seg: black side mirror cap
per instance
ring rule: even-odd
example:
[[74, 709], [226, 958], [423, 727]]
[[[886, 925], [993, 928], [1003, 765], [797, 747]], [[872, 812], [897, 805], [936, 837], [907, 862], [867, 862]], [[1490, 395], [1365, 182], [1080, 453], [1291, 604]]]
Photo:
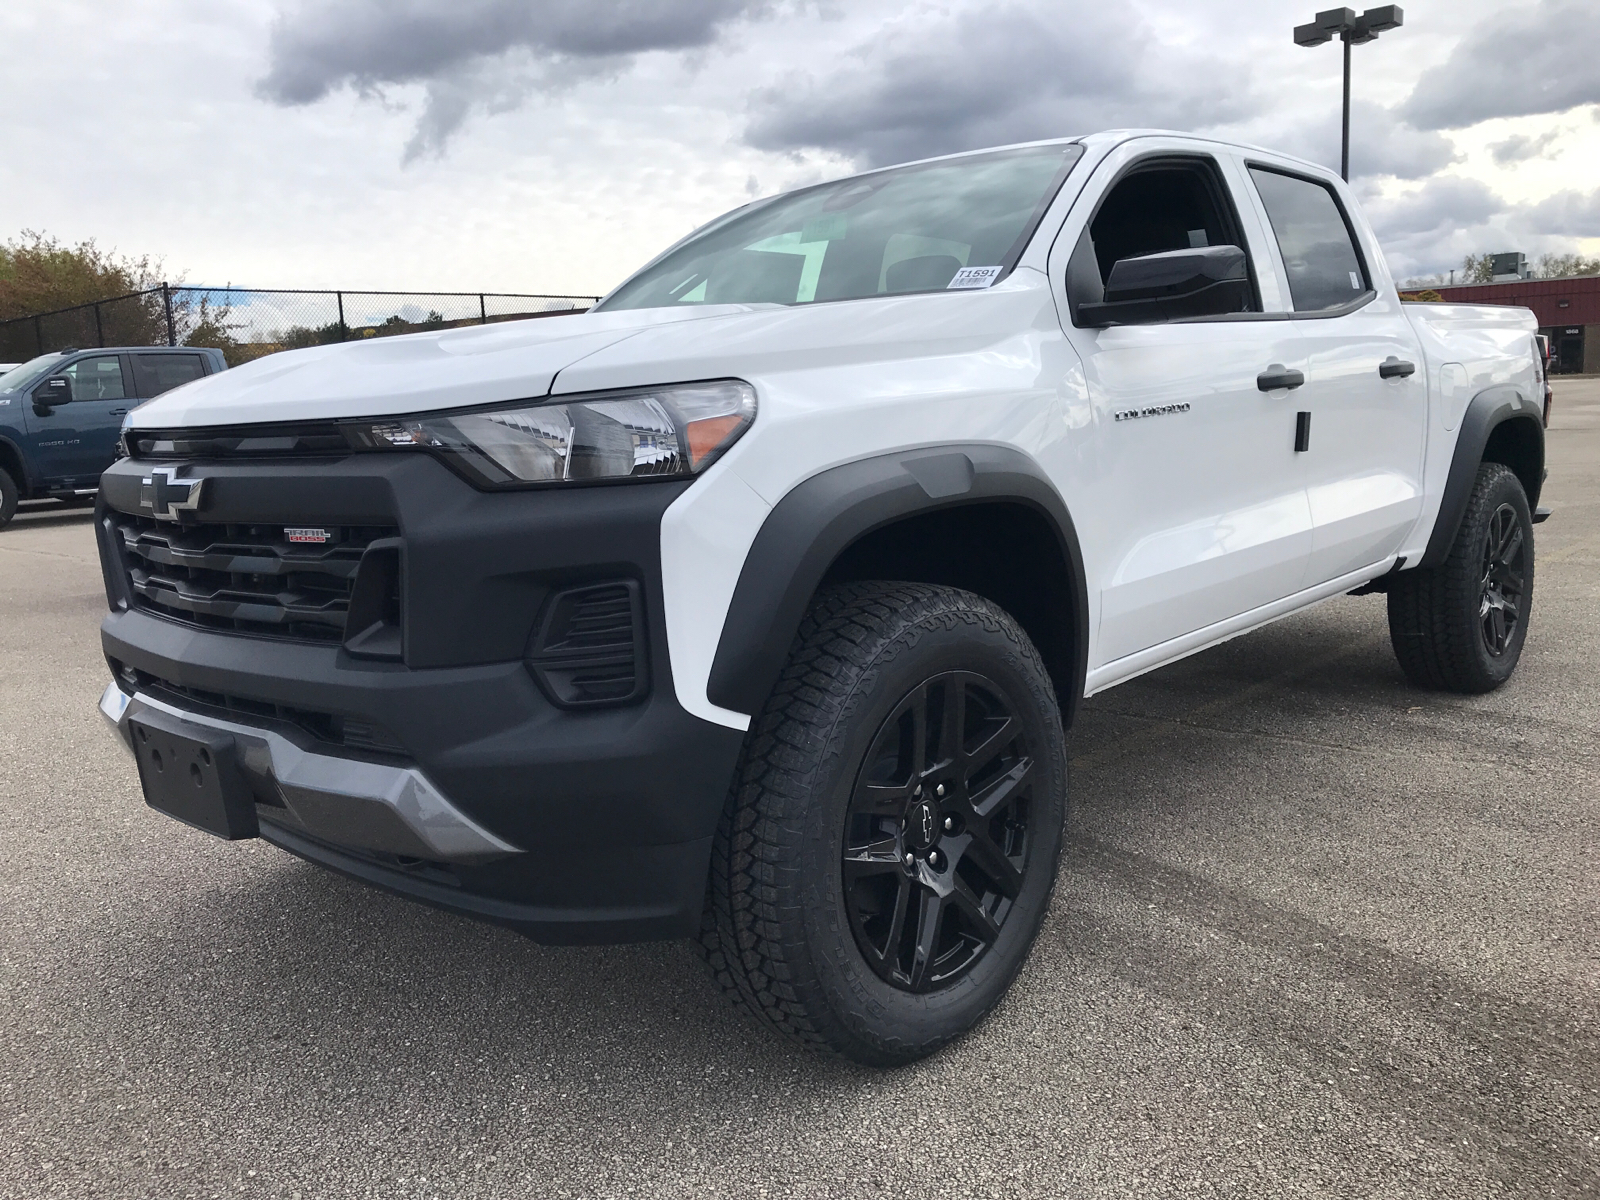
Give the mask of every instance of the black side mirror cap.
[[1104, 290], [1104, 301], [1079, 305], [1079, 314], [1086, 326], [1099, 327], [1116, 324], [1140, 324], [1245, 311], [1252, 295], [1245, 252], [1237, 246], [1212, 246], [1177, 250], [1120, 259], [1114, 264]]
[[32, 396], [34, 409], [39, 416], [50, 415], [54, 406], [69, 402], [71, 398], [71, 387], [70, 380], [63, 376], [57, 376], [49, 379], [34, 390]]

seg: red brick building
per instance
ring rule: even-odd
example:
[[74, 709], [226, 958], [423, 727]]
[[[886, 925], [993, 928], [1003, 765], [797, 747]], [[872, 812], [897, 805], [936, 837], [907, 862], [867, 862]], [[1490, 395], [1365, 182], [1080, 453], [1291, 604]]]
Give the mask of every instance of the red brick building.
[[[1539, 320], [1540, 332], [1550, 336], [1554, 372], [1600, 374], [1600, 275], [1553, 279], [1518, 280], [1499, 283], [1440, 286], [1430, 289], [1445, 302], [1511, 305], [1530, 308]], [[1416, 291], [1408, 289], [1407, 295], [1418, 295]]]

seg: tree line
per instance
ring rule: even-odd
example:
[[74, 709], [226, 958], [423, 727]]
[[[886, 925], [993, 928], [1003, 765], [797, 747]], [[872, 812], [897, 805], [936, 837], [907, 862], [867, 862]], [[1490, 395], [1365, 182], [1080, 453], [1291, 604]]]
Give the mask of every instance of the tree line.
[[[1493, 281], [1493, 253], [1465, 255], [1462, 267], [1453, 273], [1445, 273], [1409, 278], [1405, 284], [1406, 288], [1423, 288], [1461, 284], [1488, 283]], [[1540, 257], [1530, 273], [1530, 278], [1547, 279], [1600, 275], [1600, 258], [1589, 258], [1577, 253], [1556, 254], [1546, 253]]]
[[[98, 308], [51, 319], [51, 343], [82, 345], [165, 345], [170, 335], [180, 344], [219, 348], [232, 366], [274, 352], [367, 337], [387, 336], [475, 323], [476, 319], [452, 321], [433, 309], [421, 321], [408, 321], [397, 314], [375, 324], [352, 328], [338, 321], [246, 333], [229, 305], [216, 303], [204, 289], [186, 289], [183, 274], [169, 276], [161, 259], [151, 256], [131, 257], [102, 249], [92, 238], [70, 246], [45, 233], [29, 230], [0, 245], [0, 322], [98, 304]], [[0, 362], [31, 357], [38, 345], [32, 322], [0, 329]], [[162, 284], [172, 285], [163, 296]]]

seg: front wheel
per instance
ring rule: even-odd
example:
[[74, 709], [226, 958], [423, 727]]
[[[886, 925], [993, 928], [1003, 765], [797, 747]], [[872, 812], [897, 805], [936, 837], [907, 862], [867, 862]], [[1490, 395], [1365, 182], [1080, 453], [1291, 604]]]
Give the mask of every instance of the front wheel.
[[701, 948], [723, 988], [764, 1023], [802, 1044], [873, 1065], [895, 1065], [924, 1056], [976, 1024], [1003, 995], [1020, 969], [1044, 917], [1056, 872], [1066, 806], [1066, 756], [1054, 688], [1030, 639], [1003, 610], [972, 593], [921, 584], [863, 583], [828, 589], [812, 605], [774, 693], [752, 727], [714, 848]]
[[1418, 686], [1470, 694], [1487, 692], [1501, 686], [1514, 672], [1525, 640], [1533, 595], [1534, 547], [1531, 515], [1525, 492], [1515, 473], [1499, 463], [1480, 465], [1473, 490], [1449, 554], [1440, 566], [1397, 573], [1388, 590], [1388, 613], [1392, 644], [1404, 673]]
[[14, 516], [19, 499], [19, 490], [16, 482], [8, 471], [0, 466], [0, 528], [4, 528]]

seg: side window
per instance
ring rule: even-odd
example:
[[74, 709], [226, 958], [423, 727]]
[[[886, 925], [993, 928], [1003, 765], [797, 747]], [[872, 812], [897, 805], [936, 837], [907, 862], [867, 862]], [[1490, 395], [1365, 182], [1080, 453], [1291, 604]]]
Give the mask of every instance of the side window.
[[[1114, 265], [1121, 260], [1183, 249], [1233, 246], [1249, 254], [1223, 180], [1209, 160], [1168, 158], [1134, 166], [1103, 197], [1076, 248], [1069, 265], [1068, 288], [1074, 314], [1079, 304], [1099, 302]], [[1260, 304], [1252, 283], [1249, 297], [1236, 311], [1259, 311]]]
[[1294, 308], [1297, 312], [1321, 311], [1347, 304], [1367, 290], [1370, 284], [1346, 219], [1331, 189], [1319, 182], [1259, 167], [1250, 167], [1250, 173], [1267, 212], [1284, 261]]
[[132, 355], [133, 372], [137, 391], [141, 398], [152, 398], [180, 385], [202, 377], [205, 373], [201, 357], [195, 354], [173, 353], [137, 354]]
[[126, 394], [119, 355], [107, 355], [79, 359], [59, 373], [71, 380], [71, 398], [73, 402], [91, 400], [114, 400], [126, 398]]

